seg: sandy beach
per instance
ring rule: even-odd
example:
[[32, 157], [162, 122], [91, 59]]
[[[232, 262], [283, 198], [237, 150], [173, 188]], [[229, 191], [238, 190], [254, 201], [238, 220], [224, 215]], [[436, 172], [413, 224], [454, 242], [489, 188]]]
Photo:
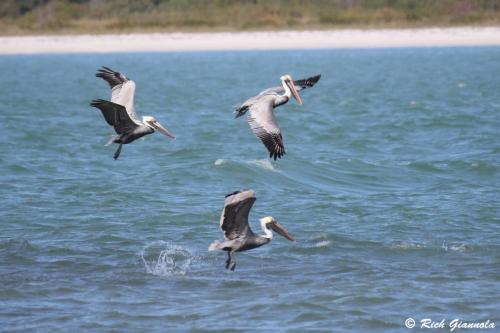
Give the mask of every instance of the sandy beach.
[[160, 33], [138, 34], [99, 35], [0, 37], [0, 54], [80, 53], [139, 52], [152, 52], [242, 50], [303, 49], [356, 48], [416, 47], [461, 46], [477, 46], [500, 45], [500, 27], [463, 27], [459, 28], [388, 29], [376, 30], [294, 31], [262, 32], [194, 33]]

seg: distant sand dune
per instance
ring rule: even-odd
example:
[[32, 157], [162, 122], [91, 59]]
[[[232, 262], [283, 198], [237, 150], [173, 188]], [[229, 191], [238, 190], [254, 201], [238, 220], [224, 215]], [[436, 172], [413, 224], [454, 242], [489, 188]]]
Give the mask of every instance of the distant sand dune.
[[346, 48], [419, 47], [452, 46], [473, 46], [500, 45], [500, 27], [463, 27], [461, 28], [444, 28], [365, 30], [303, 31], [253, 32], [207, 33], [166, 33], [111, 35], [42, 36], [0, 37], [0, 54], [73, 53], [143, 52], [152, 51], [201, 51], [234, 50], [311, 49]]

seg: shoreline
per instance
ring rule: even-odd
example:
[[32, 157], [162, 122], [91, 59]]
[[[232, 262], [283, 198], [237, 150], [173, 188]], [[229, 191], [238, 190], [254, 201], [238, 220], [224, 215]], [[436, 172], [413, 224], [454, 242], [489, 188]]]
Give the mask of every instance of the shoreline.
[[143, 33], [125, 34], [60, 36], [56, 35], [0, 37], [0, 55], [33, 54], [141, 52], [211, 51], [310, 49], [386, 48], [411, 47], [491, 46], [500, 46], [500, 26], [484, 27], [434, 28], [385, 29], [363, 30], [359, 29], [337, 30], [254, 32], [158, 33]]

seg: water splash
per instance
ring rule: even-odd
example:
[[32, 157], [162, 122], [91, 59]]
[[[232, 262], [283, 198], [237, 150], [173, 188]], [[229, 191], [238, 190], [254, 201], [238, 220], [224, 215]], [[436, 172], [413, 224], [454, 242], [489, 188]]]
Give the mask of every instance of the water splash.
[[226, 160], [222, 159], [217, 159], [214, 163], [214, 165], [218, 166], [223, 164], [226, 163]]
[[140, 255], [145, 267], [147, 273], [150, 274], [163, 277], [180, 276], [186, 275], [194, 258], [192, 254], [184, 247], [162, 241], [157, 241], [148, 245], [141, 251]]

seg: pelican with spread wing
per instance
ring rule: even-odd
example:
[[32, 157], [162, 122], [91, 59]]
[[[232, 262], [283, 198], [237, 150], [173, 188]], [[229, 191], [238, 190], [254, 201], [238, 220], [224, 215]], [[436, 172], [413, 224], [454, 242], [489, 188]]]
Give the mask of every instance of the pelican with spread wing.
[[146, 135], [153, 133], [158, 130], [175, 140], [174, 135], [166, 129], [152, 116], [143, 116], [141, 121], [138, 117], [135, 111], [134, 106], [135, 82], [129, 79], [124, 75], [107, 67], [103, 67], [97, 71], [96, 76], [105, 80], [109, 85], [112, 91], [111, 97], [111, 101], [99, 99], [92, 101], [90, 105], [100, 109], [107, 123], [115, 129], [117, 135], [113, 135], [107, 145], [114, 143], [119, 144], [113, 159], [117, 159], [121, 153], [122, 145], [130, 143]]
[[283, 156], [285, 152], [281, 131], [277, 124], [274, 114], [274, 109], [288, 102], [293, 95], [297, 102], [301, 106], [302, 101], [298, 92], [309, 87], [313, 87], [319, 80], [322, 75], [317, 75], [306, 79], [293, 81], [291, 75], [284, 75], [280, 78], [283, 86], [266, 89], [256, 96], [252, 97], [236, 108], [235, 112], [237, 118], [248, 112], [247, 119], [251, 129], [254, 133], [263, 143], [274, 160]]
[[249, 212], [256, 200], [254, 190], [245, 190], [243, 191], [237, 191], [227, 195], [225, 198], [224, 205], [220, 221], [220, 227], [224, 234], [224, 241], [214, 241], [209, 247], [209, 251], [220, 249], [228, 252], [228, 258], [226, 262], [226, 269], [234, 270], [236, 265], [234, 254], [236, 252], [244, 251], [256, 248], [268, 243], [272, 240], [274, 231], [291, 241], [295, 241], [294, 237], [287, 232], [285, 228], [272, 217], [268, 216], [260, 219], [260, 224], [264, 235], [256, 235], [251, 229], [248, 223]]

